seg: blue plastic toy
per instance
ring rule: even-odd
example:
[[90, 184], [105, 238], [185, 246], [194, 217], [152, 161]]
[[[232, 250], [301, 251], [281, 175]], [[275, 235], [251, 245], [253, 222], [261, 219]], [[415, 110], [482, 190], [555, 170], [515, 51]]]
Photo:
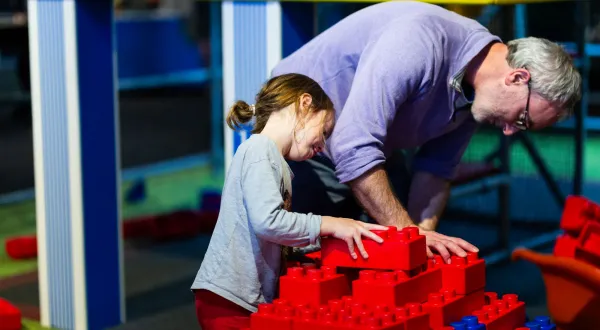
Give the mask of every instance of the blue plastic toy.
[[125, 197], [126, 202], [131, 203], [137, 203], [143, 201], [146, 197], [146, 189], [145, 180], [141, 179], [134, 182], [128, 190]]
[[461, 321], [457, 322], [454, 322], [450, 323], [450, 327], [451, 326], [456, 330], [467, 330], [467, 324], [465, 322]]
[[527, 322], [524, 326], [528, 328], [530, 329], [528, 330], [556, 330], [556, 325], [552, 324], [551, 319], [547, 316], [538, 316], [533, 321]]
[[466, 330], [484, 330], [487, 328], [486, 327], [483, 323], [479, 323], [478, 318], [475, 316], [464, 316], [462, 320], [466, 325]]

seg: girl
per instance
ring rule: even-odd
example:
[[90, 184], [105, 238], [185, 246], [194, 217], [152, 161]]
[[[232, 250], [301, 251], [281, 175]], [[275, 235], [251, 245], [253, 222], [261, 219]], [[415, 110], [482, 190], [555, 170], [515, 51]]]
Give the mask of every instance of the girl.
[[197, 316], [203, 330], [249, 327], [249, 315], [256, 311], [259, 303], [270, 302], [275, 298], [282, 264], [283, 246], [296, 247], [315, 244], [319, 236], [330, 236], [345, 240], [353, 258], [357, 257], [354, 247], [355, 243], [363, 257], [368, 258], [361, 241], [361, 235], [381, 243], [382, 239], [369, 230], [384, 230], [388, 228], [349, 219], [290, 212], [292, 173], [285, 160], [302, 161], [312, 157], [324, 148], [326, 139], [333, 129], [333, 104], [317, 83], [307, 76], [296, 74], [287, 74], [270, 79], [256, 96], [256, 105], [249, 105], [242, 101], [235, 102], [225, 121], [233, 129], [255, 117], [253, 135], [239, 146], [232, 161], [224, 183], [219, 217], [201, 267], [192, 286], [195, 294]]

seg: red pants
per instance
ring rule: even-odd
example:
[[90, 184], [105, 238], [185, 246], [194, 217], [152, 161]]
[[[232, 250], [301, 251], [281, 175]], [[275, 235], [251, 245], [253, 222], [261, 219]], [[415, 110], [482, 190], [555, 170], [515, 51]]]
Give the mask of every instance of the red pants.
[[197, 317], [202, 330], [218, 330], [241, 329], [250, 328], [250, 316], [251, 312], [240, 306], [210, 291], [209, 290], [194, 290]]

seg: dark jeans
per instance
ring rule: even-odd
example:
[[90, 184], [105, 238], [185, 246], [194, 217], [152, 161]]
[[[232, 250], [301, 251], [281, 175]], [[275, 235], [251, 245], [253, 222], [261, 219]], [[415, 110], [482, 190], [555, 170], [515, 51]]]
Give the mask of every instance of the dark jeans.
[[[334, 165], [328, 158], [317, 156], [309, 160], [302, 162], [288, 162], [295, 176], [292, 182], [292, 211], [296, 212], [338, 217], [343, 217], [372, 222], [356, 201], [349, 186], [345, 184], [340, 183], [335, 175]], [[402, 204], [407, 206], [411, 177], [407, 160], [403, 152], [397, 152], [387, 159], [385, 166], [392, 188]]]

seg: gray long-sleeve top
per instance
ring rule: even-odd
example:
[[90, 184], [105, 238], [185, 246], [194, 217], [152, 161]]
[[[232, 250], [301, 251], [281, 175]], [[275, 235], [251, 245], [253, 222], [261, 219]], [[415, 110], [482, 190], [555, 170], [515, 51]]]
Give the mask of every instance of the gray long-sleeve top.
[[291, 197], [291, 170], [283, 158], [275, 143], [264, 135], [254, 134], [238, 148], [226, 176], [223, 190], [219, 217], [206, 254], [191, 289], [207, 289], [253, 312], [257, 310], [258, 304], [272, 301], [277, 293], [278, 282], [281, 266], [281, 256], [282, 246], [298, 247], [316, 243], [320, 232], [321, 216], [289, 212]]

